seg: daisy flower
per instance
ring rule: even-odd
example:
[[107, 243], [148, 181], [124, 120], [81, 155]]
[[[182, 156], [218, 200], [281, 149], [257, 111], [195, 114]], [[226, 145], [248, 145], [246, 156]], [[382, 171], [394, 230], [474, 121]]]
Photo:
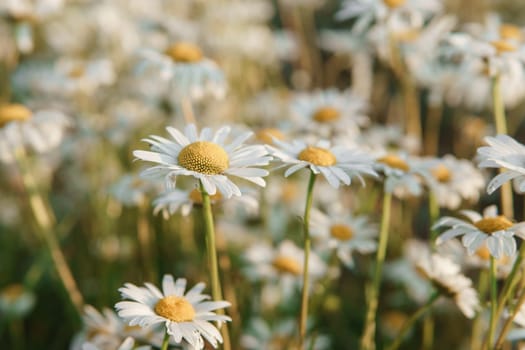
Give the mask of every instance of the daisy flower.
[[[162, 194], [153, 201], [155, 215], [162, 211], [164, 219], [167, 219], [171, 215], [180, 210], [182, 215], [185, 216], [189, 215], [194, 206], [202, 206], [202, 193], [197, 189], [195, 188], [191, 190], [180, 190], [176, 189], [172, 191]], [[242, 208], [252, 213], [256, 212], [258, 209], [258, 202], [251, 192], [241, 191], [243, 196], [235, 197], [237, 204], [240, 204]], [[218, 190], [215, 194], [210, 196], [210, 200], [212, 204], [217, 204], [223, 202], [224, 197]], [[226, 201], [225, 204], [226, 204], [232, 201]]]
[[7, 104], [5, 105], [0, 105], [0, 160], [8, 163], [14, 161], [14, 152], [19, 147], [28, 146], [38, 153], [44, 153], [59, 145], [64, 136], [65, 129], [70, 125], [70, 121], [63, 113], [53, 110], [43, 110], [34, 112], [25, 106], [20, 104]]
[[436, 243], [440, 244], [453, 238], [458, 236], [462, 236], [462, 243], [467, 249], [469, 254], [475, 253], [481, 246], [486, 244], [491, 255], [499, 260], [503, 255], [512, 256], [516, 253], [516, 242], [514, 238], [515, 235], [521, 238], [525, 238], [525, 223], [520, 223], [514, 224], [507, 218], [498, 214], [496, 206], [489, 206], [483, 211], [483, 216], [478, 213], [471, 210], [464, 210], [459, 213], [468, 218], [468, 221], [450, 217], [443, 217], [434, 225], [432, 229], [447, 228], [437, 239]]
[[470, 161], [458, 159], [451, 155], [446, 155], [441, 159], [429, 158], [421, 161], [422, 166], [427, 168], [432, 176], [424, 178], [430, 182], [428, 184], [436, 196], [440, 206], [450, 209], [457, 209], [464, 199], [474, 203], [479, 200], [480, 194], [485, 185], [485, 179], [481, 173]]
[[392, 193], [401, 198], [409, 195], [420, 196], [423, 190], [422, 183], [422, 179], [427, 178], [431, 176], [427, 169], [421, 166], [417, 158], [409, 156], [400, 152], [390, 152], [380, 151], [375, 157], [376, 161], [375, 166], [376, 171], [382, 173], [385, 177], [385, 191]]
[[265, 147], [261, 145], [244, 146], [243, 143], [253, 134], [250, 132], [242, 133], [229, 143], [225, 143], [230, 131], [230, 127], [222, 127], [214, 133], [208, 128], [204, 128], [199, 135], [194, 124], [188, 124], [185, 129], [184, 134], [172, 127], [167, 127], [166, 129], [174, 141], [154, 135], [144, 140], [151, 145], [151, 151], [136, 150], [132, 153], [139, 159], [158, 164], [142, 172], [142, 176], [157, 178], [164, 177], [167, 182], [174, 184], [177, 176], [190, 176], [199, 180], [208, 194], [213, 195], [219, 190], [226, 198], [242, 195], [240, 189], [230, 180], [230, 176], [236, 176], [264, 187], [266, 182], [261, 178], [268, 175], [268, 171], [257, 167], [267, 165], [271, 159]]
[[519, 192], [525, 192], [525, 146], [507, 135], [498, 135], [494, 137], [487, 137], [484, 139], [488, 146], [478, 148], [477, 152], [480, 162], [478, 167], [485, 168], [502, 168], [506, 170], [493, 178], [489, 183], [487, 187], [487, 191], [490, 195], [504, 183], [513, 179]]
[[431, 281], [435, 288], [443, 295], [453, 299], [456, 304], [462, 312], [468, 318], [474, 318], [476, 311], [480, 308], [477, 292], [472, 286], [472, 281], [460, 272], [460, 267], [451, 260], [438, 254], [432, 254], [429, 258], [423, 259], [418, 262], [417, 266], [421, 274]]
[[150, 283], [146, 283], [144, 287], [138, 287], [128, 282], [119, 290], [123, 298], [134, 300], [118, 302], [115, 306], [119, 315], [131, 326], [139, 325], [141, 327], [146, 328], [163, 323], [166, 328], [167, 334], [171, 335], [176, 343], [186, 342], [195, 349], [204, 349], [204, 339], [211, 344], [214, 348], [218, 348], [218, 343], [222, 343], [222, 337], [217, 329], [210, 321], [232, 321], [228, 316], [216, 314], [214, 311], [231, 305], [226, 301], [202, 301], [210, 298], [208, 295], [201, 294], [205, 287], [205, 283], [198, 283], [186, 293], [186, 279], [180, 278], [174, 281], [172, 275], [164, 275], [162, 285], [162, 291]]
[[377, 244], [375, 237], [377, 234], [377, 230], [367, 222], [366, 218], [362, 216], [355, 217], [346, 213], [342, 210], [332, 210], [327, 214], [316, 209], [312, 209], [310, 221], [310, 232], [313, 238], [316, 239], [327, 248], [335, 250], [340, 260], [348, 267], [353, 267], [353, 261], [352, 254], [354, 250], [360, 253], [370, 253], [376, 250]]
[[322, 174], [332, 187], [338, 188], [340, 184], [350, 185], [352, 176], [356, 176], [364, 186], [364, 181], [362, 174], [374, 176], [378, 176], [373, 168], [372, 159], [366, 154], [356, 149], [352, 149], [341, 146], [335, 146], [331, 147], [329, 141], [319, 141], [312, 146], [300, 140], [296, 140], [290, 143], [274, 139], [274, 146], [268, 146], [269, 152], [285, 166], [289, 166], [284, 175], [286, 177], [304, 168], [308, 168], [315, 174]]
[[4, 316], [4, 317], [9, 319], [14, 318], [22, 318], [31, 312], [35, 304], [36, 299], [34, 294], [23, 286], [19, 284], [11, 284], [0, 289], [0, 311]]
[[343, 131], [347, 132], [352, 131], [354, 136], [360, 133], [359, 128], [367, 125], [369, 120], [365, 113], [367, 106], [365, 100], [354, 94], [349, 90], [341, 92], [334, 89], [316, 91], [311, 93], [299, 93], [292, 99], [290, 108], [293, 116], [297, 120], [297, 124], [306, 131], [311, 132], [326, 138], [331, 137], [335, 133]]
[[371, 24], [379, 22], [385, 22], [392, 25], [394, 30], [396, 24], [406, 18], [410, 18], [409, 23], [423, 25], [424, 21], [433, 15], [439, 13], [442, 9], [442, 3], [438, 0], [429, 0], [425, 1], [413, 0], [345, 0], [342, 4], [342, 8], [336, 13], [335, 18], [338, 20], [357, 18], [353, 26], [354, 30], [360, 32], [369, 28]]
[[217, 65], [214, 61], [205, 57], [199, 47], [193, 44], [186, 42], [178, 42], [168, 47], [162, 52], [150, 49], [143, 50], [141, 55], [145, 58], [141, 70], [154, 70], [162, 80], [168, 82], [172, 91], [172, 96], [178, 101], [183, 98], [189, 98], [192, 100], [199, 100], [206, 96], [211, 96], [217, 98], [221, 98], [225, 95], [226, 89], [226, 83], [223, 71]]

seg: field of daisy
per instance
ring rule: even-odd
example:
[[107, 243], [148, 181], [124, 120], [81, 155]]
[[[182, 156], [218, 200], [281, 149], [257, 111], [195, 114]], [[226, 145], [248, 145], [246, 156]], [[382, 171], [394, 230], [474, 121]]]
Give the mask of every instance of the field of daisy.
[[525, 2], [503, 0], [0, 0], [0, 349], [17, 350], [175, 350], [394, 350], [398, 349], [525, 350], [525, 88]]

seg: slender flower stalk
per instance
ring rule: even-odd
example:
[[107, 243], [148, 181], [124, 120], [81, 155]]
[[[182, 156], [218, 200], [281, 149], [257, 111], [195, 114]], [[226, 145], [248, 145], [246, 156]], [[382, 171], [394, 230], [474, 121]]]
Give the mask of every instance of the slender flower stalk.
[[311, 170], [308, 186], [304, 214], [303, 230], [304, 234], [304, 250], [303, 273], [303, 285], [301, 297], [301, 305], [299, 323], [299, 345], [298, 349], [303, 349], [304, 344], [306, 337], [306, 324], [308, 313], [308, 302], [309, 280], [308, 265], [309, 267], [309, 257], [311, 245], [311, 239], [309, 231], [310, 211], [313, 200], [313, 190], [316, 178], [316, 174]]
[[[215, 234], [213, 216], [209, 194], [206, 191], [201, 181], [199, 181], [202, 198], [204, 220], [205, 222], [205, 226], [206, 248], [208, 260], [211, 285], [212, 297], [214, 301], [218, 301], [222, 300], [222, 294], [219, 275], [218, 263], [215, 239]], [[223, 324], [220, 330], [224, 342], [222, 347], [226, 350], [230, 350], [231, 346], [227, 325]]]
[[523, 260], [525, 256], [525, 244], [522, 244], [520, 248], [517, 256], [511, 271], [507, 277], [501, 291], [498, 301], [497, 318], [500, 317], [509, 298], [511, 296], [518, 281], [519, 275], [518, 273], [520, 269]]
[[[482, 334], [483, 330], [482, 313], [477, 313], [472, 325], [472, 329], [470, 347], [472, 349], [482, 349], [483, 336]], [[478, 280], [478, 294], [480, 299], [484, 300], [488, 290], [489, 284], [489, 270], [483, 269], [480, 273]]]
[[497, 276], [496, 278], [497, 268], [496, 259], [492, 256], [490, 256], [490, 287], [491, 305], [490, 322], [489, 331], [487, 339], [488, 349], [494, 349], [494, 337], [497, 319], [497, 307], [498, 309], [497, 302]]
[[39, 227], [40, 233], [48, 248], [55, 268], [69, 298], [71, 303], [79, 316], [81, 315], [84, 303], [82, 295], [77, 286], [76, 282], [58, 243], [57, 239], [53, 231], [56, 227], [56, 220], [50, 205], [48, 201], [43, 197], [39, 191], [35, 180], [31, 174], [27, 161], [25, 151], [22, 147], [15, 152], [22, 176], [23, 183], [28, 195], [30, 206]]
[[[504, 103], [502, 98], [501, 89], [501, 79], [499, 75], [496, 75], [492, 80], [492, 89], [493, 107], [494, 119], [496, 127], [496, 132], [498, 135], [507, 134], [507, 127]], [[503, 214], [507, 217], [512, 218], [514, 217], [513, 202], [511, 183], [507, 182], [501, 186], [501, 203]], [[499, 169], [501, 173], [503, 170]]]
[[167, 330], [167, 328], [165, 332], [165, 333], [161, 347], [161, 350], [167, 350], [169, 345], [169, 338], [170, 336]]
[[405, 323], [400, 331], [397, 336], [392, 343], [386, 350], [394, 350], [398, 349], [407, 333], [413, 326], [416, 321], [421, 317], [428, 311], [429, 311], [432, 306], [439, 297], [441, 295], [437, 292], [431, 296], [429, 300], [414, 313]]
[[367, 294], [368, 298], [367, 312], [365, 321], [365, 325], [360, 347], [364, 350], [371, 350], [375, 348], [375, 342], [376, 316], [378, 304], [379, 292], [383, 266], [386, 254], [388, 240], [390, 217], [391, 212], [392, 192], [385, 191], [383, 199], [383, 203], [382, 216], [378, 248], [376, 256], [376, 265], [372, 284]]
[[[502, 348], [503, 342], [505, 341], [507, 333], [509, 332], [511, 326], [514, 319], [519, 312], [521, 308], [525, 303], [525, 291], [523, 291], [520, 296], [516, 304], [512, 313], [507, 319], [498, 337], [496, 342], [495, 349], [499, 349]], [[522, 280], [523, 282], [523, 277]]]

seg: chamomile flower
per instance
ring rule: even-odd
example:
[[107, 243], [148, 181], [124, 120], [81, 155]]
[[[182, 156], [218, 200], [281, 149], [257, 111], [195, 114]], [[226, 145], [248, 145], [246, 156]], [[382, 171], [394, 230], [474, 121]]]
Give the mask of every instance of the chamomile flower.
[[322, 174], [332, 187], [337, 188], [342, 184], [350, 185], [352, 176], [358, 177], [364, 186], [364, 180], [361, 175], [378, 176], [373, 169], [373, 164], [370, 156], [356, 149], [352, 149], [341, 146], [335, 146], [331, 147], [329, 142], [325, 141], [320, 141], [310, 145], [300, 140], [295, 140], [290, 143], [274, 139], [274, 146], [268, 146], [270, 153], [285, 166], [289, 166], [284, 175], [286, 177], [304, 168], [308, 168], [315, 174]]
[[515, 181], [518, 192], [525, 192], [525, 146], [507, 135], [498, 135], [494, 137], [487, 137], [484, 139], [488, 146], [480, 147], [477, 151], [480, 162], [478, 167], [485, 168], [502, 168], [506, 170], [493, 178], [489, 183], [487, 187], [487, 191], [490, 195], [504, 183], [511, 180]]
[[359, 128], [368, 124], [369, 120], [365, 113], [367, 105], [365, 100], [354, 94], [349, 90], [342, 92], [333, 89], [329, 89], [307, 93], [298, 93], [291, 101], [291, 109], [292, 115], [296, 120], [298, 125], [306, 131], [325, 138], [331, 137], [335, 134], [344, 130], [347, 133], [351, 130], [354, 136], [360, 133]]
[[0, 290], [0, 311], [4, 317], [8, 319], [15, 318], [22, 318], [28, 314], [34, 307], [36, 299], [34, 294], [23, 286], [19, 284], [10, 284]]
[[370, 27], [371, 23], [384, 22], [391, 25], [393, 30], [397, 27], [394, 25], [406, 18], [410, 18], [410, 23], [413, 24], [423, 25], [424, 21], [442, 10], [442, 3], [438, 0], [421, 1], [417, 0], [346, 0], [342, 3], [342, 7], [336, 14], [336, 19], [340, 20], [358, 18], [354, 24], [354, 30], [360, 32]]
[[353, 261], [352, 254], [354, 250], [360, 253], [370, 253], [376, 250], [377, 244], [375, 237], [377, 234], [377, 229], [370, 225], [365, 217], [361, 216], [355, 217], [342, 210], [332, 210], [326, 214], [316, 209], [312, 209], [310, 223], [310, 232], [313, 238], [318, 241], [320, 246], [324, 246], [326, 248], [335, 250], [339, 259], [348, 267], [353, 267]]
[[401, 198], [409, 195], [420, 196], [423, 190], [422, 183], [423, 179], [431, 176], [427, 169], [426, 169], [419, 164], [417, 158], [412, 157], [400, 152], [392, 152], [388, 153], [383, 151], [377, 154], [375, 166], [376, 170], [385, 176], [385, 191], [392, 193]]
[[243, 143], [253, 134], [250, 132], [242, 133], [229, 143], [225, 143], [230, 131], [230, 127], [222, 127], [214, 133], [208, 128], [204, 128], [199, 135], [194, 124], [190, 124], [185, 129], [184, 134], [172, 127], [166, 128], [174, 141], [154, 135], [144, 140], [151, 145], [152, 151], [137, 150], [133, 152], [134, 156], [142, 160], [158, 164], [142, 172], [145, 177], [164, 177], [166, 181], [174, 183], [177, 176], [190, 176], [199, 180], [208, 194], [213, 195], [219, 190], [226, 198], [242, 195], [240, 189], [230, 180], [230, 176], [235, 176], [252, 182], [262, 187], [266, 186], [262, 177], [268, 175], [268, 171], [257, 167], [267, 165], [271, 159], [265, 147], [261, 145], [244, 146]]
[[183, 98], [188, 98], [192, 100], [199, 100], [206, 96], [211, 96], [217, 98], [221, 98], [225, 95], [226, 89], [225, 77], [223, 72], [214, 61], [205, 57], [200, 48], [193, 44], [185, 42], [178, 42], [169, 47], [163, 52], [159, 52], [151, 49], [143, 50], [142, 54], [144, 58], [142, 69], [145, 70], [151, 69], [155, 71], [160, 78], [170, 84], [171, 94], [175, 101], [179, 101]]
[[464, 200], [476, 203], [479, 199], [481, 191], [485, 185], [485, 179], [481, 173], [470, 161], [458, 159], [451, 155], [447, 155], [440, 159], [424, 159], [422, 163], [424, 167], [428, 167], [431, 177], [426, 177], [430, 182], [428, 184], [436, 196], [440, 206], [450, 209], [457, 209]]
[[421, 274], [431, 281], [436, 289], [445, 296], [452, 298], [464, 315], [468, 318], [474, 318], [476, 311], [480, 308], [477, 292], [472, 286], [472, 281], [460, 272], [460, 267], [451, 260], [438, 254], [432, 254], [429, 258], [421, 259], [417, 265]]
[[25, 106], [20, 104], [9, 104], [5, 105], [0, 105], [0, 160], [8, 163], [14, 161], [14, 152], [19, 147], [28, 146], [38, 153], [43, 153], [48, 151], [57, 146], [62, 141], [66, 127], [70, 124], [69, 120], [63, 113], [53, 110], [43, 110], [34, 112]]
[[216, 349], [222, 341], [222, 336], [210, 321], [232, 321], [228, 316], [216, 314], [214, 311], [231, 305], [226, 301], [204, 301], [210, 297], [201, 293], [205, 287], [204, 283], [199, 283], [186, 292], [186, 279], [180, 278], [174, 281], [172, 275], [165, 275], [162, 284], [162, 291], [150, 283], [146, 283], [144, 287], [138, 287], [130, 283], [119, 289], [123, 298], [134, 300], [118, 302], [115, 306], [119, 315], [131, 326], [137, 325], [144, 328], [148, 328], [160, 324], [164, 324], [167, 333], [172, 336], [176, 343], [186, 342], [195, 349], [204, 349], [204, 339]]
[[466, 247], [469, 254], [474, 254], [482, 245], [487, 245], [489, 251], [492, 256], [499, 259], [504, 255], [513, 256], [516, 251], [516, 246], [515, 235], [521, 238], [525, 238], [525, 223], [521, 223], [513, 224], [506, 216], [498, 215], [496, 206], [489, 206], [483, 211], [483, 216], [478, 213], [471, 210], [464, 210], [459, 213], [468, 218], [468, 221], [450, 217], [442, 217], [432, 228], [437, 229], [444, 227], [448, 228], [438, 238], [436, 243], [440, 244], [455, 237], [462, 236], [462, 243]]

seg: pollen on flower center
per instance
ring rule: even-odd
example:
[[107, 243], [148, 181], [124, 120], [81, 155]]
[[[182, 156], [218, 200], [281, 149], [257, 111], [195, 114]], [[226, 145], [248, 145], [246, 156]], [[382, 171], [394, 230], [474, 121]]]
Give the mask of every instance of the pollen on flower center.
[[178, 158], [179, 165], [189, 170], [209, 175], [216, 175], [224, 172], [229, 167], [229, 160], [227, 152], [220, 146], [214, 143], [206, 141], [198, 141], [185, 146], [180, 152]]
[[309, 146], [301, 151], [298, 156], [299, 160], [305, 161], [318, 166], [331, 166], [335, 164], [337, 160], [335, 156], [328, 150], [323, 148], [317, 147]]
[[387, 155], [378, 159], [377, 161], [386, 165], [392, 168], [399, 169], [404, 171], [408, 171], [409, 170], [409, 166], [404, 160], [399, 157], [395, 155]]
[[522, 39], [522, 34], [521, 29], [517, 26], [509, 24], [504, 24], [500, 26], [499, 31], [500, 37], [503, 39], [509, 39], [518, 40], [518, 41]]
[[301, 273], [301, 267], [298, 262], [289, 257], [283, 256], [278, 256], [273, 260], [272, 264], [276, 269], [283, 273], [289, 273], [295, 275], [300, 275]]
[[509, 52], [513, 52], [517, 50], [516, 46], [509, 42], [504, 40], [495, 40], [497, 41], [492, 41], [491, 44], [496, 50], [499, 53]]
[[183, 297], [171, 295], [163, 298], [158, 301], [154, 308], [155, 313], [170, 320], [174, 322], [186, 322], [193, 321], [195, 314], [195, 310], [191, 303]]
[[273, 128], [266, 128], [258, 131], [256, 134], [257, 139], [267, 144], [273, 144], [273, 139], [283, 140], [284, 139], [284, 135], [279, 129]]
[[2, 127], [8, 123], [14, 121], [25, 121], [30, 118], [32, 114], [30, 110], [26, 107], [20, 104], [9, 104], [0, 106], [0, 127]]
[[407, 0], [384, 0], [384, 2], [388, 7], [392, 8], [396, 8], [403, 5], [406, 1]]
[[452, 175], [450, 171], [445, 165], [441, 164], [432, 169], [431, 173], [436, 180], [442, 183], [445, 183], [450, 181], [452, 177]]
[[483, 218], [475, 223], [474, 224], [475, 227], [487, 234], [491, 234], [498, 231], [507, 229], [513, 226], [512, 222], [504, 216], [498, 216], [496, 217]]
[[202, 51], [195, 45], [190, 43], [184, 42], [180, 42], [170, 46], [164, 53], [169, 56], [173, 61], [178, 62], [192, 63], [195, 62], [200, 61], [203, 57]]
[[[203, 202], [202, 196], [201, 192], [197, 189], [194, 189], [190, 192], [189, 197], [194, 203], [198, 204], [202, 204]], [[218, 191], [213, 195], [209, 195], [211, 201], [217, 201], [221, 199], [222, 199], [222, 194]]]
[[346, 241], [351, 239], [354, 235], [352, 229], [346, 225], [340, 224], [334, 224], [330, 229], [330, 233], [332, 237], [342, 241]]
[[318, 122], [323, 123], [329, 123], [339, 119], [340, 117], [340, 111], [335, 108], [329, 106], [325, 106], [318, 109], [313, 115], [313, 119]]

